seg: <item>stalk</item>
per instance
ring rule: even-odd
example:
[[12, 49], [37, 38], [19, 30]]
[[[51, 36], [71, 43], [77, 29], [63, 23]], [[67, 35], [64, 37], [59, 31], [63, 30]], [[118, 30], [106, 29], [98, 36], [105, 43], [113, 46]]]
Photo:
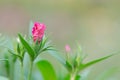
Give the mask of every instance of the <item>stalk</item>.
[[24, 80], [24, 71], [23, 66], [23, 62], [21, 62], [21, 80]]
[[70, 76], [70, 80], [75, 80], [75, 74], [71, 74]]
[[33, 61], [30, 61], [30, 70], [28, 76], [28, 80], [31, 80], [32, 72], [33, 65]]

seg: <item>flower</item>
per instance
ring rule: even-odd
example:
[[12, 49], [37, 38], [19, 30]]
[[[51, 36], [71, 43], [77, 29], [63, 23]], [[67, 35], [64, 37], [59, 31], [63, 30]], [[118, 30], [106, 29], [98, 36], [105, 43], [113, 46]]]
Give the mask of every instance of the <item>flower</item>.
[[34, 42], [38, 41], [40, 44], [40, 42], [42, 39], [44, 35], [44, 30], [45, 32], [46, 27], [43, 23], [35, 22], [33, 27], [32, 30], [32, 34], [33, 40]]
[[65, 48], [66, 52], [70, 52], [71, 50], [70, 46], [68, 45], [66, 45]]

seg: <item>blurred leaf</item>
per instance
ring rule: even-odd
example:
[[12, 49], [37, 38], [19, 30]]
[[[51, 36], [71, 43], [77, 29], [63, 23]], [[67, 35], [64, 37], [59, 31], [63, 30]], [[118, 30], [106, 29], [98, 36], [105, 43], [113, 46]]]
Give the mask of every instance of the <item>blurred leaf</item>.
[[19, 43], [17, 43], [17, 51], [20, 55], [21, 52]]
[[45, 80], [57, 80], [55, 72], [52, 66], [49, 62], [45, 60], [42, 60], [38, 62], [37, 65], [38, 68], [42, 74], [42, 75], [44, 79]]
[[43, 48], [47, 42], [48, 41], [48, 37], [46, 37], [44, 36], [41, 43], [42, 43], [43, 46], [41, 47]]
[[95, 80], [110, 80], [108, 79], [114, 77], [114, 75], [118, 74], [116, 73], [120, 74], [120, 68], [111, 68], [109, 69], [108, 69], [99, 74]]
[[0, 61], [8, 61], [8, 59], [0, 59]]
[[31, 46], [26, 42], [28, 41], [25, 41], [23, 37], [19, 34], [18, 35], [19, 37], [21, 42], [25, 48], [32, 59], [33, 60], [35, 56], [35, 53]]
[[81, 64], [79, 67], [79, 70], [82, 70], [92, 65], [102, 61], [107, 59], [113, 56], [114, 55], [116, 54], [111, 54], [111, 55], [103, 57], [99, 59], [94, 60], [85, 64]]
[[9, 61], [5, 61], [4, 68], [5, 66], [7, 76], [9, 76], [10, 70], [10, 66], [8, 54], [4, 54], [4, 58], [8, 60]]
[[0, 80], [10, 80], [8, 78], [1, 76], [0, 75]]
[[81, 62], [81, 59], [79, 54], [77, 54], [74, 60], [74, 65], [75, 69], [77, 66], [78, 68]]
[[13, 51], [9, 49], [8, 52], [17, 57], [22, 61], [23, 58], [19, 55], [14, 53]]
[[[65, 80], [72, 80], [70, 78], [70, 74], [67, 74], [64, 79]], [[80, 75], [76, 75], [75, 80], [81, 80], [81, 76]]]
[[66, 66], [68, 70], [68, 71], [72, 71], [72, 66], [67, 60], [66, 62]]
[[51, 47], [53, 46], [46, 46], [48, 47], [42, 49], [42, 51], [41, 49], [39, 53], [49, 50], [53, 50]]
[[92, 69], [88, 69], [84, 70], [83, 72], [81, 72], [80, 76], [80, 80], [88, 80], [88, 75], [90, 74], [90, 70]]
[[6, 37], [4, 35], [3, 37], [1, 33], [0, 35], [0, 46], [3, 46], [7, 41]]
[[75, 80], [81, 80], [81, 76], [80, 75], [76, 75], [76, 76]]
[[44, 51], [48, 50], [52, 50], [52, 47], [51, 49], [52, 46], [51, 47], [48, 43], [47, 45], [48, 37], [46, 37], [44, 36], [39, 45], [38, 50], [39, 51], [38, 54]]
[[70, 80], [70, 74], [67, 74], [64, 79], [65, 80]]
[[82, 47], [80, 45], [79, 46], [77, 42], [78, 50], [79, 54], [83, 53], [82, 52]]
[[30, 20], [29, 27], [29, 36], [33, 35], [32, 34], [32, 28], [34, 25], [35, 24], [31, 21]]
[[66, 67], [66, 60], [57, 52], [59, 51], [48, 51], [49, 54], [54, 57], [65, 67]]

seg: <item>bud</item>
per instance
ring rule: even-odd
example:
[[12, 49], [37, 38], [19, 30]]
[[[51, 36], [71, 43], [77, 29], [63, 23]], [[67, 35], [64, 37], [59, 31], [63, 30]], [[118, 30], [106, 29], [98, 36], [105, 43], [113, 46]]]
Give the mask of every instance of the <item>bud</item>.
[[46, 27], [43, 23], [35, 22], [33, 27], [32, 30], [32, 34], [33, 40], [34, 42], [38, 41], [40, 44], [40, 42], [42, 39], [44, 35], [44, 30], [45, 32]]
[[71, 50], [70, 46], [68, 45], [66, 45], [65, 48], [66, 52], [70, 52]]

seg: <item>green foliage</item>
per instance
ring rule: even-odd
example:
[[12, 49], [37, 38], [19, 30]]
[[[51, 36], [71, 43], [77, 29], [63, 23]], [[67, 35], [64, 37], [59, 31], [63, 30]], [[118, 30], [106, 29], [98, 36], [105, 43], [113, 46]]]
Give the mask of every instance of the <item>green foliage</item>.
[[5, 36], [3, 36], [0, 32], [0, 46], [4, 46], [4, 45], [7, 41]]
[[[6, 40], [9, 40], [4, 37], [1, 37], [0, 35], [0, 48], [2, 48], [1, 50], [6, 47], [8, 48], [4, 50], [6, 51], [2, 51], [5, 53], [3, 58], [0, 57], [0, 63], [2, 63], [4, 69], [6, 70], [2, 70], [6, 72], [5, 77], [0, 76], [0, 80], [8, 80], [8, 79], [12, 80], [16, 79], [16, 75], [20, 76], [20, 75], [15, 73], [16, 71], [17, 73], [16, 67], [21, 68], [18, 70], [20, 70], [21, 78], [18, 80], [23, 80], [27, 78], [29, 80], [30, 80], [34, 79], [34, 75], [31, 73], [35, 73], [34, 68], [34, 62], [36, 58], [39, 59], [41, 58], [39, 57], [38, 57], [41, 53], [45, 52], [45, 51], [53, 57], [54, 57], [54, 60], [56, 60], [60, 62], [61, 66], [63, 66], [62, 68], [58, 67], [57, 70], [60, 68], [62, 76], [57, 76], [56, 72], [53, 67], [57, 67], [59, 65], [55, 65], [53, 66], [49, 61], [45, 60], [41, 60], [36, 63], [36, 67], [37, 66], [40, 73], [44, 80], [80, 80], [86, 80], [88, 76], [89, 70], [84, 70], [87, 68], [95, 64], [103, 61], [115, 55], [116, 54], [112, 54], [95, 60], [89, 62], [89, 60], [87, 63], [83, 63], [84, 59], [86, 58], [86, 54], [82, 53], [82, 50], [80, 46], [78, 45], [77, 51], [73, 52], [74, 53], [70, 52], [70, 54], [68, 51], [65, 58], [59, 54], [61, 54], [61, 52], [57, 50], [52, 46], [50, 44], [49, 38], [44, 35], [44, 36], [41, 41], [38, 41], [34, 42], [32, 38], [32, 33], [31, 33], [33, 25], [34, 25], [32, 21], [31, 20], [29, 27], [29, 32], [28, 39], [24, 38], [21, 34], [18, 34], [18, 35], [20, 42], [16, 40], [12, 42], [15, 42], [14, 43], [11, 48], [11, 42], [9, 41], [8, 42], [10, 43], [6, 43]], [[96, 80], [105, 80], [112, 75], [113, 75], [112, 73], [116, 72], [115, 69], [114, 70], [110, 70], [105, 72], [101, 75], [96, 78]], [[19, 60], [21, 64], [19, 65], [18, 66], [19, 62], [18, 62]], [[28, 69], [26, 70], [25, 66], [27, 66]], [[29, 61], [25, 63], [25, 60]], [[66, 70], [66, 71], [63, 69], [64, 67]], [[28, 57], [29, 55], [30, 59]], [[16, 65], [17, 63], [17, 67]], [[36, 78], [35, 80], [37, 80]], [[28, 54], [25, 54], [26, 53]], [[26, 64], [27, 63], [29, 64]], [[31, 66], [28, 66], [29, 65]]]
[[0, 59], [0, 61], [7, 61], [7, 59]]
[[[84, 80], [84, 78], [79, 75], [79, 73], [88, 67], [93, 65], [97, 63], [105, 60], [115, 55], [116, 54], [113, 54], [100, 58], [89, 62], [85, 64], [83, 64], [84, 59], [86, 58], [85, 55], [84, 56], [81, 50], [81, 47], [78, 46], [78, 50], [75, 55], [73, 52], [73, 54], [67, 53], [68, 55], [67, 54], [67, 59], [65, 60], [66, 62], [66, 63], [62, 65], [65, 66], [65, 67], [68, 71], [68, 76], [64, 79], [69, 80], [70, 79], [71, 80], [72, 79], [79, 80], [79, 78], [83, 79]], [[68, 57], [69, 55], [69, 59]], [[60, 61], [59, 59], [58, 61]], [[80, 77], [77, 77], [78, 76]]]
[[48, 41], [48, 37], [45, 37], [45, 35], [39, 44], [37, 40], [34, 48], [34, 49], [36, 53], [36, 57], [41, 53], [45, 51], [53, 50], [52, 46], [50, 46]]
[[49, 62], [45, 60], [40, 60], [42, 61], [37, 62], [37, 66], [40, 72], [41, 74], [42, 72], [43, 79], [46, 80], [57, 80], [56, 74], [52, 66]]
[[90, 66], [102, 61], [107, 59], [113, 56], [114, 55], [116, 54], [112, 54], [107, 56], [106, 56], [99, 59], [94, 60], [85, 64], [81, 64], [79, 67], [79, 70], [82, 70]]
[[69, 72], [71, 72], [73, 68], [73, 67], [67, 60], [66, 62], [66, 66]]
[[[110, 78], [114, 79], [114, 76], [118, 73], [119, 75], [120, 71], [120, 68], [116, 67], [114, 68], [112, 68], [105, 70], [99, 74], [98, 75], [95, 79], [96, 80], [109, 80]], [[116, 80], [116, 79], [115, 78], [115, 80]]]
[[30, 57], [33, 61], [35, 56], [35, 51], [33, 49], [25, 39], [19, 34], [18, 35], [20, 40], [22, 44], [25, 48], [30, 56]]
[[22, 61], [23, 60], [22, 56], [19, 55], [15, 53], [11, 50], [9, 48], [8, 52], [17, 57]]
[[61, 56], [59, 51], [48, 51], [49, 53], [47, 54], [50, 54], [52, 56], [58, 61], [65, 67], [66, 67], [66, 60]]

